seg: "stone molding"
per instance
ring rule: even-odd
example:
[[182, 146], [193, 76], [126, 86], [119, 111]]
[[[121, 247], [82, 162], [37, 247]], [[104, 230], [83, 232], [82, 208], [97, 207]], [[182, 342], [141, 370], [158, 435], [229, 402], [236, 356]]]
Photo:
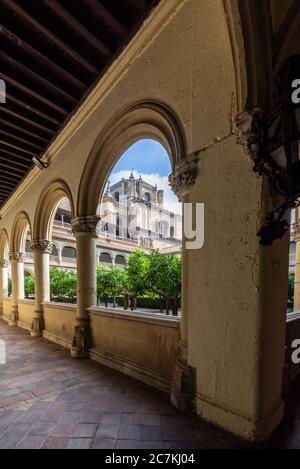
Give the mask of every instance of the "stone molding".
[[187, 191], [188, 187], [194, 184], [199, 173], [198, 164], [200, 159], [198, 151], [184, 159], [182, 159], [176, 166], [173, 172], [169, 176], [169, 184], [174, 193], [178, 196], [184, 195]]
[[44, 254], [51, 254], [53, 247], [53, 243], [48, 240], [44, 239], [40, 240], [33, 240], [30, 245], [33, 252], [36, 251], [38, 251]]
[[77, 237], [81, 236], [85, 236], [93, 238], [97, 238], [98, 236], [96, 230], [97, 225], [100, 219], [100, 217], [96, 215], [91, 215], [93, 216], [79, 217], [75, 218], [71, 221], [72, 227], [72, 231], [74, 236]]
[[9, 263], [8, 262], [7, 260], [3, 260], [1, 261], [0, 262], [0, 268], [8, 268]]
[[9, 252], [9, 260], [13, 262], [24, 262], [26, 259], [26, 254], [22, 252], [19, 251]]

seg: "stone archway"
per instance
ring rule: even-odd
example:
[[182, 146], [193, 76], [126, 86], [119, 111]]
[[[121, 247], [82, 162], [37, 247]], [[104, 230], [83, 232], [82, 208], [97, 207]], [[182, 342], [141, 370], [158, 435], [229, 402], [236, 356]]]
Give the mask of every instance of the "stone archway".
[[109, 174], [113, 166], [123, 152], [139, 139], [146, 138], [155, 140], [162, 144], [167, 151], [170, 159], [173, 173], [178, 164], [185, 160], [187, 155], [186, 140], [182, 126], [176, 115], [164, 104], [149, 100], [140, 102], [128, 107], [110, 120], [98, 137], [88, 158], [81, 180], [79, 188], [77, 211], [78, 216], [88, 216], [96, 214], [96, 209], [104, 189]]
[[9, 254], [9, 240], [7, 232], [5, 229], [1, 229], [0, 234], [0, 319], [4, 318], [3, 317], [3, 299], [8, 293], [8, 270], [9, 262], [8, 264]]
[[18, 301], [24, 299], [24, 262], [26, 258], [26, 241], [28, 230], [32, 235], [32, 232], [30, 220], [26, 212], [22, 211], [15, 217], [12, 228], [11, 233], [9, 259], [11, 263], [12, 296], [11, 311], [9, 325], [14, 326], [18, 324], [19, 315], [18, 310]]

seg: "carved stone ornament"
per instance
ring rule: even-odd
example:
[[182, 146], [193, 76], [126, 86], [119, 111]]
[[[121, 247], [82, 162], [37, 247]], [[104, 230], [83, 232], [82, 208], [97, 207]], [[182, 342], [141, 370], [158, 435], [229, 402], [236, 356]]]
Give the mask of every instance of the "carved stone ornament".
[[75, 237], [80, 236], [89, 236], [94, 238], [98, 237], [96, 229], [98, 223], [101, 217], [97, 216], [88, 216], [86, 217], [79, 217], [72, 220], [72, 231]]
[[9, 265], [7, 260], [4, 260], [0, 261], [0, 267], [3, 268], [8, 268], [8, 264]]
[[169, 184], [174, 193], [179, 196], [183, 195], [186, 191], [188, 187], [194, 184], [198, 175], [199, 153], [198, 152], [185, 159], [181, 160], [176, 166], [174, 171], [169, 177]]
[[264, 144], [265, 124], [265, 114], [261, 108], [256, 107], [251, 110], [247, 110], [238, 115], [235, 119], [235, 123], [238, 131], [237, 143], [242, 145], [245, 153], [254, 163], [254, 170], [260, 174], [267, 173], [269, 174], [269, 169], [265, 167], [265, 158], [262, 156]]
[[31, 243], [31, 247], [32, 251], [39, 251], [46, 254], [51, 254], [53, 247], [53, 243], [48, 240], [44, 239], [40, 240], [33, 240]]
[[10, 252], [9, 255], [9, 260], [15, 262], [24, 262], [26, 259], [26, 254], [22, 252], [16, 251], [14, 252]]

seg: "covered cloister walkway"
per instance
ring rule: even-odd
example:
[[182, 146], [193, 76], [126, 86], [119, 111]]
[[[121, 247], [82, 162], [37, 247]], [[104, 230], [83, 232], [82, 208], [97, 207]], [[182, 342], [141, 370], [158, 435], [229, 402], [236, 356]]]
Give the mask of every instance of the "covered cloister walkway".
[[[30, 449], [45, 448], [109, 448], [147, 449], [152, 448], [170, 449], [179, 448], [253, 448], [253, 444], [239, 439], [201, 420], [195, 416], [180, 413], [170, 404], [168, 395], [154, 389], [125, 375], [100, 365], [90, 360], [73, 360], [67, 350], [42, 338], [33, 341], [29, 334], [18, 328], [10, 328], [4, 321], [0, 321], [0, 339], [5, 340], [7, 360], [5, 364], [1, 364], [0, 407], [0, 448], [26, 448]], [[298, 396], [293, 402], [293, 409], [288, 409], [285, 419], [270, 441], [262, 447], [300, 448], [300, 393], [295, 392]]]

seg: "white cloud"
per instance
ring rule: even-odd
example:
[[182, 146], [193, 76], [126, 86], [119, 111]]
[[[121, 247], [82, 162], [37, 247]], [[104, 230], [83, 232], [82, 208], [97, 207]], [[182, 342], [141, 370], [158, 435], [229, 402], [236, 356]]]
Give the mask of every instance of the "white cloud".
[[[172, 191], [169, 185], [168, 176], [162, 176], [158, 174], [153, 174], [139, 173], [134, 170], [132, 172], [135, 178], [139, 178], [141, 176], [144, 181], [154, 186], [157, 185], [157, 190], [164, 190], [164, 208], [170, 211], [178, 214], [182, 214], [182, 205], [179, 201], [177, 197]], [[110, 185], [115, 184], [123, 178], [128, 179], [131, 171], [122, 170], [122, 171], [113, 172], [109, 177]]]

